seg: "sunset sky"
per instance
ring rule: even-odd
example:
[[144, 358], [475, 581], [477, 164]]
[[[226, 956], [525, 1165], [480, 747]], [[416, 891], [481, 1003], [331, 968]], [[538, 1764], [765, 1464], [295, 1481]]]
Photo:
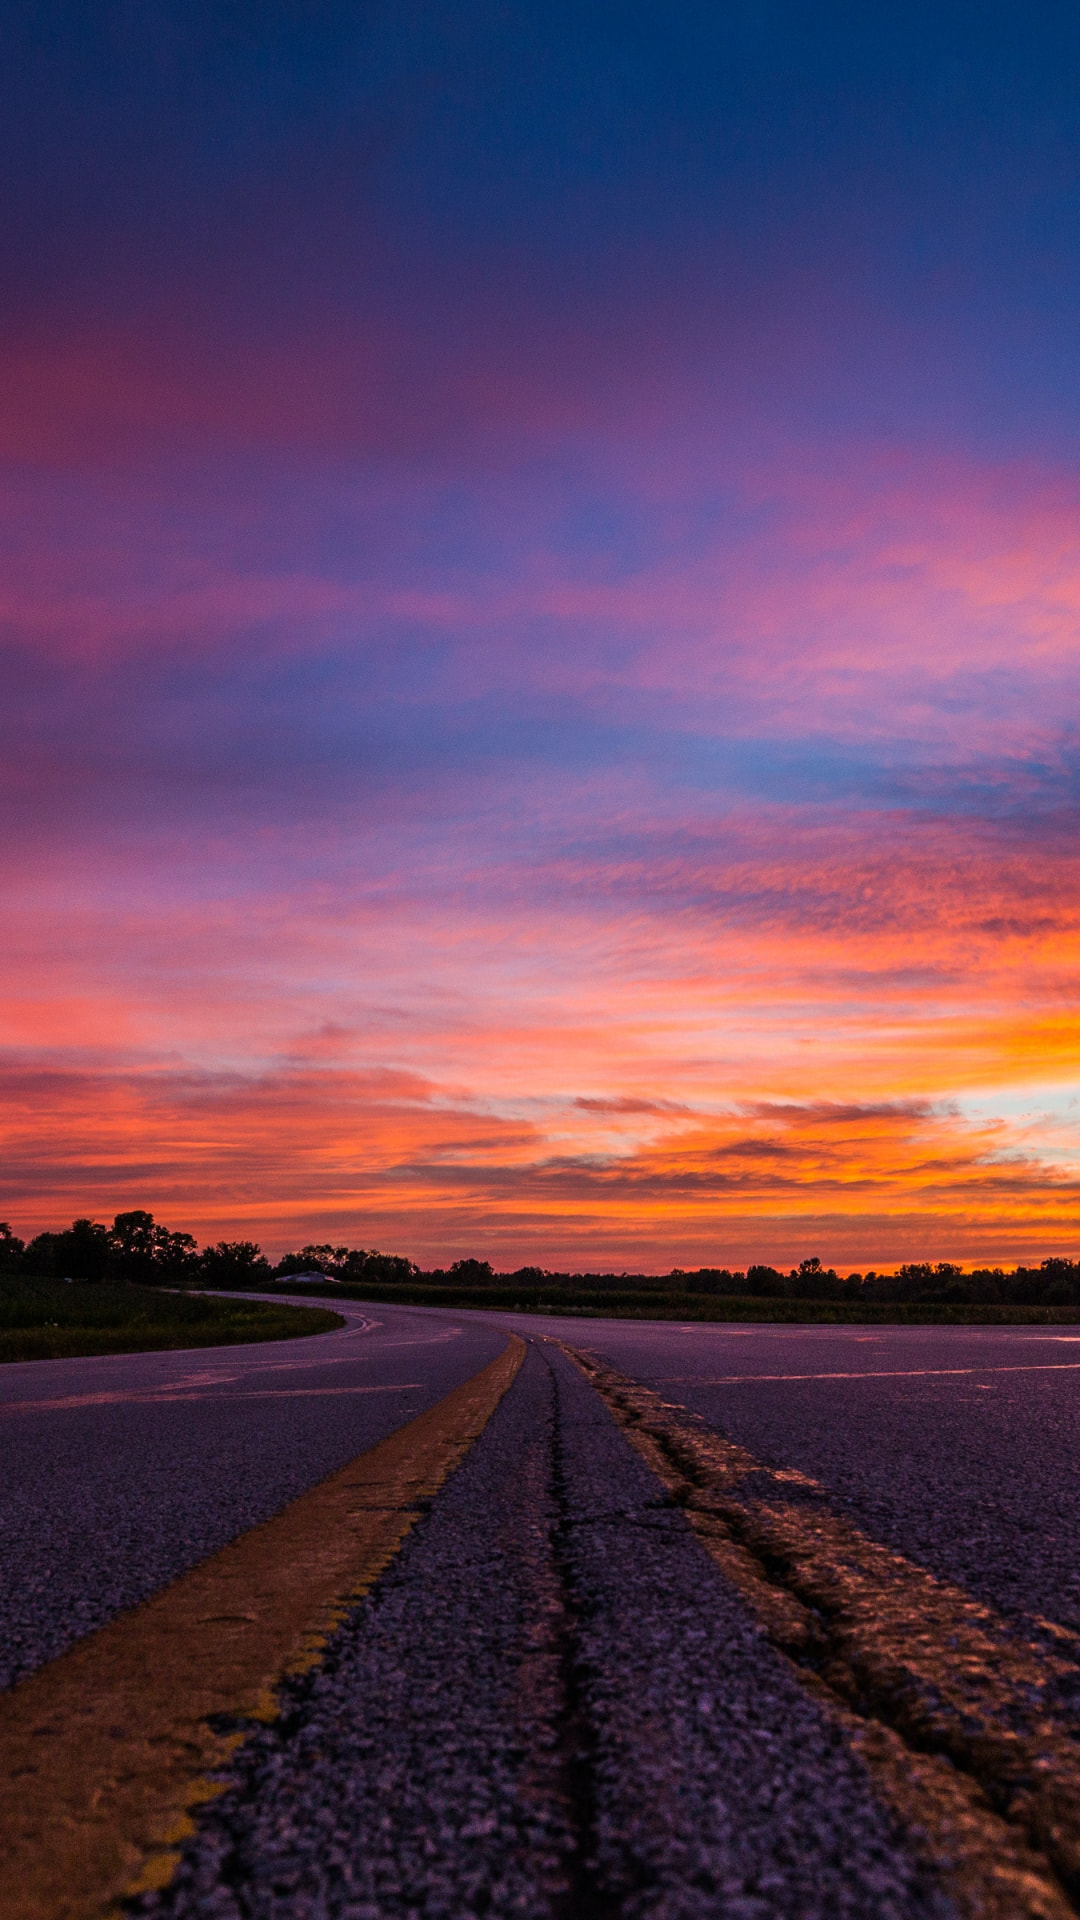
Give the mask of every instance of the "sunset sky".
[[650, 1268], [822, 1258], [847, 1270], [912, 1258], [1005, 1261], [1080, 1251], [1080, 12], [1056, 4], [511, 4], [508, 0], [12, 3], [0, 84], [3, 850], [0, 1214], [21, 1234], [139, 1204], [203, 1239], [254, 1237], [272, 1254], [314, 1237], [404, 1253], [429, 1266], [472, 1253], [503, 1266]]

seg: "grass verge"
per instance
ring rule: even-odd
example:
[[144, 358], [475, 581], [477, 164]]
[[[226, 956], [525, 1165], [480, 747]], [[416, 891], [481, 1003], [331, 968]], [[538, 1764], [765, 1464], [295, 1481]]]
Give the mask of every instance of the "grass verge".
[[[459, 1307], [563, 1316], [767, 1324], [970, 1325], [1080, 1325], [1080, 1306], [1030, 1306], [969, 1303], [872, 1303], [697, 1295], [664, 1291], [583, 1290], [495, 1285], [479, 1288], [420, 1284], [352, 1286], [328, 1283], [325, 1292], [310, 1285], [303, 1289], [315, 1297], [340, 1298], [450, 1308]], [[287, 1280], [261, 1290], [290, 1292]]]
[[121, 1283], [87, 1284], [0, 1276], [0, 1363], [234, 1344], [296, 1337], [329, 1331], [344, 1324], [341, 1316], [326, 1308], [217, 1298], [200, 1293], [176, 1293]]

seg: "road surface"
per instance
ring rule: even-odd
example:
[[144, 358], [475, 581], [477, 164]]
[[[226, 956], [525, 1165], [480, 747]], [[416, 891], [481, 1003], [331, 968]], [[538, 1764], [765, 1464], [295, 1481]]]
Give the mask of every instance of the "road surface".
[[[851, 1517], [870, 1534], [1013, 1616], [1047, 1616], [1080, 1632], [1080, 1327], [766, 1327], [616, 1321], [575, 1323], [552, 1317], [541, 1331], [596, 1351], [623, 1371], [696, 1413], [769, 1466], [801, 1472], [826, 1490], [830, 1507]], [[506, 1316], [507, 1325], [542, 1329], [532, 1318]]]
[[131, 1607], [445, 1395], [500, 1352], [506, 1337], [478, 1323], [342, 1304], [346, 1328], [302, 1339], [242, 1346], [24, 1363], [0, 1368], [0, 1687], [9, 1685], [124, 1608]]
[[[556, 1320], [370, 1307], [343, 1333], [285, 1347], [42, 1365], [17, 1370], [21, 1410], [0, 1415], [4, 1436], [21, 1434], [25, 1503], [0, 1622], [25, 1665], [177, 1574], [487, 1364], [514, 1326], [528, 1342], [526, 1361], [469, 1454], [311, 1671], [286, 1681], [267, 1724], [237, 1723], [238, 1749], [170, 1877], [133, 1900], [144, 1920], [405, 1920], [502, 1920], [682, 1920], [842, 1915], [1061, 1920], [1080, 1906], [1079, 1335], [1068, 1329], [793, 1329]], [[51, 1519], [34, 1546], [33, 1502]]]

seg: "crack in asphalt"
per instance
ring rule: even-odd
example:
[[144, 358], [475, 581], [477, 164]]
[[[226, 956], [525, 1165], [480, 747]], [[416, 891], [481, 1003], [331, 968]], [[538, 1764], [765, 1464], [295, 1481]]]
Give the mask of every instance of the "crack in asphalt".
[[818, 1686], [869, 1726], [858, 1742], [900, 1812], [934, 1834], [938, 1855], [955, 1854], [951, 1877], [958, 1899], [973, 1913], [1056, 1915], [1076, 1910], [1080, 1892], [1080, 1722], [1061, 1711], [1077, 1680], [1077, 1636], [1046, 1621], [1039, 1624], [1058, 1650], [1019, 1636], [994, 1610], [872, 1540], [828, 1509], [823, 1488], [761, 1464], [746, 1449], [722, 1438], [702, 1420], [588, 1353], [559, 1344], [589, 1379], [727, 1577], [756, 1609], [774, 1643]]
[[551, 1538], [553, 1561], [559, 1586], [560, 1612], [558, 1636], [562, 1707], [561, 1720], [565, 1790], [574, 1844], [568, 1858], [568, 1887], [559, 1908], [559, 1920], [616, 1920], [622, 1904], [598, 1883], [596, 1869], [598, 1814], [595, 1783], [597, 1754], [595, 1730], [588, 1714], [581, 1659], [578, 1609], [574, 1598], [570, 1538], [573, 1525], [572, 1500], [568, 1482], [565, 1413], [558, 1376], [547, 1361], [551, 1385], [550, 1460], [552, 1490], [556, 1512]]

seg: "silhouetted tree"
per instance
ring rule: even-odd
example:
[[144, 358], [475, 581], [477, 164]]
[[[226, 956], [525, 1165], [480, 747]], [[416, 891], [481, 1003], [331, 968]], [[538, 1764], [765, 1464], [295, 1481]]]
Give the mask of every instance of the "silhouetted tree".
[[763, 1265], [753, 1265], [748, 1268], [746, 1278], [747, 1294], [757, 1297], [782, 1297], [785, 1292], [785, 1284], [783, 1275], [771, 1267]]
[[797, 1270], [793, 1270], [789, 1278], [790, 1290], [794, 1299], [819, 1300], [841, 1297], [842, 1285], [834, 1269], [824, 1269], [819, 1256], [802, 1260]]
[[703, 1268], [686, 1276], [687, 1290], [695, 1294], [708, 1295], [730, 1294], [736, 1291], [734, 1276], [726, 1269], [707, 1269]]
[[252, 1286], [270, 1280], [272, 1271], [258, 1244], [248, 1241], [227, 1242], [221, 1241], [216, 1246], [204, 1248], [199, 1260], [200, 1276], [207, 1284], [223, 1288]]
[[25, 1249], [25, 1242], [13, 1233], [7, 1222], [0, 1222], [0, 1272], [14, 1274], [21, 1271]]
[[342, 1279], [351, 1283], [361, 1283], [367, 1281], [379, 1284], [402, 1283], [412, 1278], [418, 1272], [415, 1264], [405, 1256], [382, 1253], [376, 1250], [349, 1249], [339, 1271]]
[[405, 1257], [321, 1243], [311, 1243], [298, 1252], [284, 1254], [274, 1269], [275, 1276], [284, 1279], [293, 1274], [317, 1271], [342, 1282], [352, 1284], [368, 1283], [383, 1284], [408, 1281], [417, 1271], [415, 1264]]
[[197, 1276], [199, 1263], [195, 1238], [190, 1234], [171, 1231], [155, 1222], [152, 1213], [137, 1209], [116, 1215], [108, 1237], [110, 1246], [109, 1275], [121, 1279], [171, 1285], [180, 1284]]
[[491, 1283], [494, 1278], [494, 1272], [490, 1262], [469, 1258], [464, 1258], [453, 1262], [450, 1271], [451, 1280], [460, 1285], [483, 1285]]
[[31, 1241], [24, 1254], [24, 1265], [27, 1272], [44, 1277], [99, 1281], [106, 1275], [109, 1257], [108, 1229], [84, 1216], [75, 1220], [70, 1228], [59, 1232], [43, 1232]]

